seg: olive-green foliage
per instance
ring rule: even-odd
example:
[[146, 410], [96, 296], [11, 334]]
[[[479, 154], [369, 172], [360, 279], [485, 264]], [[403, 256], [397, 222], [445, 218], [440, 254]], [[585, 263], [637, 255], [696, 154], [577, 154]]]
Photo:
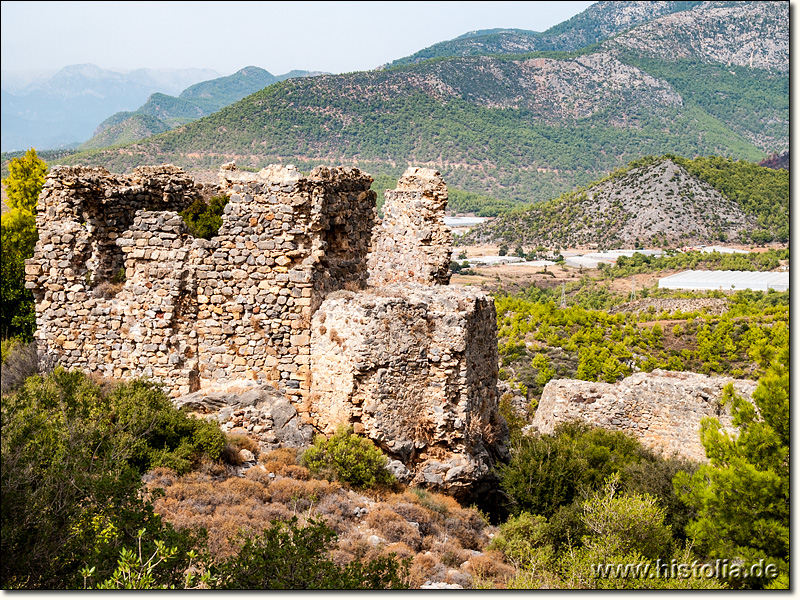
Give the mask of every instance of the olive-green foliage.
[[[707, 588], [722, 588], [718, 581], [701, 577], [677, 578], [664, 577], [665, 572], [657, 573], [657, 564], [669, 564], [673, 558], [691, 564], [694, 559], [688, 549], [679, 550], [674, 546], [669, 525], [665, 525], [665, 513], [655, 497], [645, 494], [620, 492], [618, 475], [608, 477], [601, 489], [581, 503], [583, 524], [588, 532], [581, 540], [581, 546], [564, 551], [557, 560], [557, 568], [567, 587], [599, 589]], [[626, 572], [626, 564], [634, 567]], [[654, 577], [647, 574], [658, 573]]]
[[[104, 579], [114, 571], [119, 550], [142, 537], [145, 551], [153, 552], [155, 539], [185, 549], [195, 542], [190, 534], [175, 532], [158, 517], [140, 495], [142, 473], [153, 465], [164, 464], [185, 468], [200, 454], [218, 452], [222, 442], [211, 433], [212, 425], [190, 419], [173, 408], [168, 398], [154, 385], [137, 380], [105, 389], [80, 373], [57, 369], [49, 377], [32, 376], [19, 391], [2, 399], [2, 587], [59, 588], [82, 586], [81, 567], [94, 564], [98, 578]], [[161, 580], [178, 583], [185, 563], [185, 552], [159, 566]]]
[[[529, 402], [537, 403], [546, 382], [553, 378], [574, 378], [612, 382], [628, 375], [636, 368], [647, 371], [657, 368], [669, 370], [690, 370], [709, 374], [718, 373], [736, 377], [759, 377], [767, 365], [759, 357], [788, 342], [789, 292], [743, 290], [727, 295], [714, 291], [701, 293], [672, 290], [649, 290], [647, 295], [662, 298], [726, 298], [728, 310], [717, 317], [704, 312], [640, 313], [621, 312], [616, 314], [586, 307], [607, 293], [603, 282], [585, 277], [574, 286], [567, 286], [569, 307], [562, 309], [556, 305], [556, 291], [533, 287], [513, 296], [501, 293], [495, 295], [498, 324], [498, 351], [503, 367], [502, 376], [513, 385], [526, 387]], [[655, 322], [659, 319], [681, 320], [678, 337], [674, 335], [674, 326], [666, 330]]]
[[216, 235], [222, 224], [222, 216], [225, 206], [229, 200], [228, 196], [213, 196], [207, 205], [202, 199], [197, 199], [186, 209], [180, 213], [191, 234], [198, 238], [210, 239]]
[[353, 434], [352, 429], [347, 427], [340, 427], [330, 439], [318, 435], [312, 446], [302, 454], [302, 462], [313, 473], [327, 476], [359, 488], [366, 488], [378, 485], [391, 483], [394, 479], [386, 467], [388, 460], [371, 441], [363, 437]]
[[215, 569], [219, 589], [400, 589], [409, 587], [404, 582], [409, 565], [397, 563], [394, 555], [373, 560], [366, 564], [356, 560], [340, 567], [329, 558], [328, 553], [336, 538], [335, 532], [323, 522], [311, 519], [306, 527], [299, 527], [295, 516], [290, 522], [276, 521], [259, 535], [245, 539], [240, 551]]
[[18, 336], [27, 341], [31, 339], [35, 330], [35, 309], [31, 291], [25, 288], [25, 272], [24, 261], [32, 256], [35, 244], [38, 238], [35, 221], [36, 205], [44, 182], [47, 166], [36, 154], [35, 150], [31, 149], [23, 157], [13, 159], [9, 164], [10, 175], [2, 181], [7, 186], [8, 202], [12, 209], [2, 216], [1, 231], [0, 280], [0, 289], [2, 296], [0, 315], [0, 338]]
[[[639, 589], [662, 588], [720, 588], [720, 582], [694, 578], [680, 579], [648, 577], [648, 573], [656, 573], [657, 563], [670, 564], [672, 558], [691, 564], [695, 558], [688, 549], [679, 550], [673, 539], [671, 528], [666, 521], [666, 512], [656, 497], [645, 493], [620, 490], [619, 473], [608, 477], [599, 489], [559, 510], [550, 518], [523, 512], [504, 523], [490, 545], [490, 549], [499, 550], [517, 569], [516, 577], [510, 583], [509, 588], [626, 588]], [[626, 564], [634, 568], [626, 571]]]
[[618, 476], [624, 492], [649, 494], [657, 498], [661, 506], [666, 510], [665, 519], [677, 540], [685, 539], [684, 527], [695, 513], [679, 499], [672, 485], [672, 479], [678, 471], [694, 472], [696, 465], [690, 461], [676, 457], [666, 458], [645, 448], [637, 439], [626, 434], [592, 427], [584, 423], [575, 421], [558, 425], [552, 434], [520, 435], [512, 438], [510, 463], [499, 468], [502, 487], [512, 500], [511, 511], [515, 514], [527, 512], [548, 518], [550, 522], [548, 532], [550, 543], [557, 550], [570, 539], [574, 542], [584, 534], [576, 515], [583, 497], [599, 487], [605, 479], [613, 475]]
[[604, 278], [611, 279], [652, 272], [681, 269], [708, 270], [770, 271], [778, 267], [781, 260], [789, 259], [789, 250], [779, 250], [771, 249], [765, 252], [751, 252], [747, 254], [736, 253], [732, 254], [716, 252], [707, 253], [696, 251], [684, 252], [657, 257], [636, 253], [631, 257], [620, 256], [614, 265], [607, 267], [603, 270]]
[[488, 549], [501, 551], [509, 561], [517, 567], [532, 570], [550, 568], [556, 555], [549, 541], [548, 528], [548, 520], [544, 517], [526, 512], [522, 512], [518, 516], [513, 516], [500, 526], [500, 532], [491, 542]]
[[[777, 353], [753, 394], [752, 403], [736, 395], [730, 385], [726, 390], [725, 401], [731, 404], [734, 425], [740, 429], [737, 437], [722, 430], [717, 419], [705, 419], [701, 425], [701, 439], [711, 464], [702, 466], [692, 475], [680, 473], [675, 477], [674, 484], [683, 501], [697, 510], [697, 518], [688, 525], [687, 530], [697, 547], [711, 558], [741, 557], [748, 564], [762, 559], [777, 565], [783, 574], [788, 574], [789, 556], [790, 477], [789, 402], [789, 342]], [[749, 587], [762, 587], [770, 582], [763, 579], [751, 579], [744, 582]]]
[[500, 467], [501, 484], [513, 502], [511, 508], [515, 514], [525, 511], [549, 517], [561, 506], [569, 504], [584, 491], [594, 489], [607, 477], [619, 471], [629, 464], [642, 461], [655, 462], [658, 458], [646, 449], [634, 438], [621, 432], [614, 432], [592, 427], [580, 422], [560, 423], [552, 434], [539, 434], [519, 437], [511, 450], [511, 459], [509, 463]]
[[47, 171], [47, 164], [38, 157], [34, 148], [30, 148], [23, 157], [12, 159], [8, 166], [10, 175], [1, 182], [6, 186], [7, 202], [12, 209], [20, 209], [35, 214], [39, 195], [42, 189]]

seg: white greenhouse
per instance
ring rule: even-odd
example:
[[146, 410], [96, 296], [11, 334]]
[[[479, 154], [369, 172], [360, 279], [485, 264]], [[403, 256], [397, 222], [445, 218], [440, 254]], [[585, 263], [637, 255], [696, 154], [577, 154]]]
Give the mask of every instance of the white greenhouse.
[[660, 279], [658, 287], [671, 289], [712, 290], [734, 291], [745, 289], [765, 291], [769, 289], [774, 289], [778, 291], [789, 291], [789, 272], [717, 271], [689, 270]]

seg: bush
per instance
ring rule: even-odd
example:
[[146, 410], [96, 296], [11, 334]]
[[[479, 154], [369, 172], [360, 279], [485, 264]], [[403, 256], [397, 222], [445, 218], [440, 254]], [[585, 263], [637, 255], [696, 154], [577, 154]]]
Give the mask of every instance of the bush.
[[558, 424], [552, 434], [521, 436], [516, 439], [511, 450], [511, 461], [500, 468], [501, 484], [512, 500], [512, 512], [517, 513], [524, 511], [550, 518], [559, 507], [570, 504], [582, 492], [597, 489], [604, 479], [631, 463], [659, 461], [658, 457], [643, 447], [638, 440], [621, 432], [614, 432], [592, 427], [580, 421]]
[[38, 356], [36, 342], [25, 343], [15, 338], [2, 341], [2, 364], [0, 376], [0, 388], [3, 395], [7, 394], [22, 385], [28, 377], [35, 375], [38, 371]]
[[202, 199], [198, 199], [180, 214], [192, 235], [199, 238], [210, 239], [217, 234], [222, 224], [222, 216], [225, 207], [229, 200], [228, 196], [223, 195], [212, 197], [207, 205]]
[[[165, 425], [190, 419], [173, 408], [167, 397], [151, 384], [130, 381], [107, 392], [83, 374], [56, 369], [51, 375], [30, 377], [17, 393], [2, 398], [2, 587], [7, 588], [58, 588], [79, 587], [84, 580], [79, 571], [88, 564], [96, 567], [95, 576], [102, 581], [114, 572], [121, 547], [133, 547], [141, 536], [143, 552], [154, 553], [156, 539], [175, 547], [186, 549], [196, 542], [188, 533], [178, 533], [165, 523], [140, 496], [142, 473], [154, 463], [154, 454], [165, 456], [183, 444], [202, 444], [199, 440], [167, 439]], [[178, 584], [185, 564], [186, 552], [181, 552], [158, 566], [158, 581]]]
[[293, 518], [290, 522], [276, 521], [260, 535], [249, 539], [245, 539], [240, 551], [219, 566], [217, 573], [220, 588], [225, 589], [400, 589], [408, 587], [403, 580], [407, 572], [407, 567], [397, 562], [393, 556], [373, 560], [366, 564], [355, 560], [342, 567], [338, 566], [327, 556], [336, 539], [336, 533], [324, 523], [312, 519], [305, 528], [298, 525], [297, 519]]
[[387, 485], [393, 482], [394, 478], [386, 467], [388, 460], [370, 440], [353, 434], [351, 428], [340, 427], [329, 440], [319, 435], [312, 445], [302, 454], [302, 462], [312, 473], [334, 479], [358, 488], [368, 488], [377, 485]]

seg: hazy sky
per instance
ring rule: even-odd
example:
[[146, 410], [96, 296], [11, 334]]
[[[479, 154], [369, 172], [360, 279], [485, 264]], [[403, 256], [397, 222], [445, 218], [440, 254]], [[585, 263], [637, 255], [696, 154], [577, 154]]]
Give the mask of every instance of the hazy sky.
[[227, 75], [249, 65], [259, 66], [278, 76], [293, 69], [317, 70], [338, 73], [371, 69], [472, 30], [503, 27], [542, 31], [577, 14], [593, 3], [588, 1], [486, 2], [49, 2], [2, 1], [1, 38], [2, 70], [57, 69], [70, 64], [92, 63], [107, 69], [164, 68], [210, 68]]

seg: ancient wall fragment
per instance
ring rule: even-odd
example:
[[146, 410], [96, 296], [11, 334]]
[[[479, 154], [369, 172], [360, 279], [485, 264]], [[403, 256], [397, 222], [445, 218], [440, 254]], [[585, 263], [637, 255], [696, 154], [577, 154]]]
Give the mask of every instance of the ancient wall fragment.
[[405, 282], [448, 285], [450, 278], [450, 264], [452, 252], [452, 233], [444, 223], [444, 216], [447, 203], [447, 187], [439, 172], [433, 169], [410, 167], [399, 180], [397, 189], [385, 191], [383, 210], [384, 217], [373, 232], [373, 250], [369, 258], [370, 285], [377, 287], [392, 283]]
[[[370, 437], [394, 459], [393, 469], [405, 480], [464, 496], [491, 492], [497, 482], [490, 466], [506, 456], [507, 428], [497, 409], [496, 316], [492, 299], [481, 292], [448, 286], [451, 234], [443, 222], [448, 191], [438, 171], [410, 168], [393, 191], [387, 192], [386, 217], [376, 228], [372, 178], [358, 169], [317, 167], [306, 178], [293, 167], [271, 166], [257, 173], [240, 171], [232, 164], [223, 166], [218, 187], [198, 184], [173, 166], [139, 168], [130, 175], [114, 175], [100, 168], [56, 167], [48, 176], [36, 216], [40, 237], [33, 258], [26, 262], [27, 284], [36, 298], [39, 349], [61, 365], [117, 378], [149, 377], [162, 382], [178, 403], [217, 420], [224, 429], [256, 436], [265, 447], [308, 444], [313, 429], [329, 433], [339, 424], [352, 425], [356, 432]], [[230, 197], [217, 235], [208, 240], [193, 238], [178, 213], [198, 198], [222, 193]]]
[[397, 284], [356, 293], [339, 292], [328, 297], [315, 314], [312, 323], [312, 373], [311, 415], [318, 429], [331, 434], [339, 425], [350, 425], [408, 468], [406, 478], [414, 483], [456, 492], [489, 475], [493, 461], [503, 454], [507, 429], [497, 410], [496, 385], [498, 365], [494, 329], [496, 321], [493, 300], [482, 293], [461, 288]]
[[189, 369], [175, 360], [188, 343], [185, 331], [178, 331], [176, 323], [185, 292], [188, 235], [176, 214], [201, 195], [201, 188], [175, 166], [141, 167], [128, 176], [114, 175], [102, 168], [55, 167], [47, 176], [37, 209], [37, 228], [40, 235], [32, 258], [26, 261], [26, 287], [32, 289], [37, 308], [37, 339], [42, 360], [109, 376], [147, 376], [168, 379], [177, 387], [189, 387]]
[[655, 370], [650, 373], [637, 373], [614, 384], [573, 380], [552, 380], [545, 387], [532, 424], [539, 432], [550, 433], [557, 424], [574, 419], [580, 419], [592, 425], [633, 434], [646, 446], [668, 456], [675, 453], [695, 461], [706, 461], [705, 452], [699, 437], [701, 419], [708, 417], [718, 418], [724, 430], [734, 431], [729, 407], [721, 406], [722, 391], [726, 384], [733, 383], [736, 393], [750, 399], [757, 382], [721, 377], [713, 377], [695, 373]]
[[256, 173], [240, 172], [231, 164], [221, 171], [219, 192], [230, 195], [219, 234], [210, 240], [193, 239], [177, 213], [207, 191], [176, 167], [168, 166], [138, 168], [130, 176], [114, 175], [102, 168], [58, 167], [50, 172], [42, 192], [37, 218], [40, 239], [33, 258], [26, 263], [27, 282], [37, 302], [38, 338], [41, 352], [63, 365], [116, 377], [153, 377], [163, 382], [174, 396], [190, 392], [212, 381], [246, 379], [269, 381], [298, 401], [306, 395], [310, 386], [310, 316], [328, 292], [341, 288], [360, 289], [367, 283], [366, 259], [374, 220], [374, 193], [369, 191], [372, 178], [356, 169], [317, 168], [306, 179], [293, 168], [271, 167]]

